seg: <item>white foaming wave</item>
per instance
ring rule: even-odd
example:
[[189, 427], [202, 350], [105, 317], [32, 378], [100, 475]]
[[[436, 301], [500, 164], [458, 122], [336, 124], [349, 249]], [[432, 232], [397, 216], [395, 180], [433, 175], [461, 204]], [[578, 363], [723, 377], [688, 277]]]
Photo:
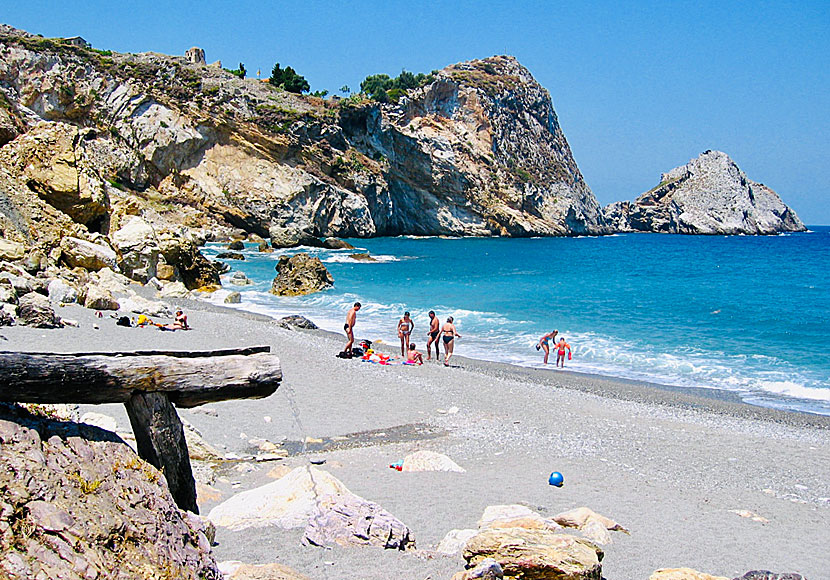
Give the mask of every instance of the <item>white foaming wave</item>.
[[368, 264], [395, 262], [401, 261], [404, 259], [413, 259], [408, 257], [403, 258], [392, 255], [371, 255], [372, 260], [361, 260], [352, 258], [349, 254], [339, 253], [321, 259], [322, 262], [327, 263], [345, 263]]
[[[804, 376], [785, 362], [768, 355], [732, 355], [686, 347], [670, 352], [661, 352], [652, 346], [592, 332], [581, 332], [564, 329], [559, 332], [573, 347], [573, 358], [565, 368], [575, 371], [676, 386], [721, 389], [737, 392], [747, 401], [769, 395], [794, 400], [830, 401], [830, 385], [824, 380]], [[401, 303], [377, 303], [353, 294], [319, 293], [303, 297], [276, 297], [263, 290], [249, 287], [234, 287], [243, 296], [240, 304], [230, 306], [274, 317], [296, 314], [306, 316], [323, 329], [341, 333], [346, 312], [358, 300], [364, 304], [358, 316], [357, 333], [359, 337], [394, 345], [399, 341], [395, 331], [398, 319], [409, 306]], [[462, 338], [456, 346], [458, 354], [490, 361], [542, 368], [542, 354], [533, 348], [541, 335], [530, 322], [511, 320], [499, 313], [436, 306], [441, 322], [452, 315]], [[412, 339], [422, 348], [429, 322], [426, 313], [412, 312], [416, 328]], [[209, 296], [208, 301], [222, 304], [229, 291], [222, 289]], [[548, 369], [556, 358], [552, 353]]]

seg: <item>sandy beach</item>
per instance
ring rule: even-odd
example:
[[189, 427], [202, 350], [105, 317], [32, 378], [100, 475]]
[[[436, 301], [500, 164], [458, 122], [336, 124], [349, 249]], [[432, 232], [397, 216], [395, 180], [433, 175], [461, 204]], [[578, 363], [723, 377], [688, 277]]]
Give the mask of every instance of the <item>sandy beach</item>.
[[[608, 580], [645, 579], [657, 568], [685, 566], [730, 578], [755, 569], [799, 573], [812, 580], [830, 579], [830, 417], [752, 407], [718, 391], [669, 388], [554, 370], [530, 369], [464, 359], [464, 341], [459, 340], [451, 369], [432, 361], [422, 366], [383, 366], [335, 358], [345, 339], [323, 331], [285, 330], [269, 319], [198, 302], [182, 301], [193, 330], [172, 332], [116, 326], [113, 319], [73, 305], [56, 309], [61, 317], [79, 320], [79, 327], [47, 330], [18, 327], [0, 328], [2, 350], [63, 352], [150, 349], [202, 350], [268, 344], [283, 362], [284, 382], [275, 394], [265, 399], [218, 403], [179, 412], [212, 444], [226, 452], [251, 454], [250, 438], [284, 441], [293, 454], [280, 462], [228, 462], [219, 469], [213, 485], [223, 493], [220, 499], [199, 499], [202, 513], [233, 494], [274, 481], [267, 473], [277, 464], [295, 467], [316, 460], [355, 493], [384, 507], [413, 530], [418, 551], [401, 553], [372, 548], [324, 549], [300, 545], [302, 530], [259, 529], [234, 532], [218, 528], [214, 550], [217, 560], [284, 563], [315, 579], [447, 579], [463, 568], [464, 558], [431, 552], [450, 529], [473, 528], [487, 505], [521, 503], [549, 516], [584, 505], [625, 525], [631, 534], [612, 533], [614, 543], [604, 547], [603, 574]], [[468, 471], [464, 473], [400, 473], [387, 466], [420, 448], [444, 453]], [[122, 432], [131, 430], [121, 405], [82, 406], [115, 417]], [[555, 470], [565, 475], [564, 488], [548, 486], [548, 475]], [[308, 437], [325, 441], [302, 454], [302, 441]], [[753, 512], [761, 522], [734, 512]]]

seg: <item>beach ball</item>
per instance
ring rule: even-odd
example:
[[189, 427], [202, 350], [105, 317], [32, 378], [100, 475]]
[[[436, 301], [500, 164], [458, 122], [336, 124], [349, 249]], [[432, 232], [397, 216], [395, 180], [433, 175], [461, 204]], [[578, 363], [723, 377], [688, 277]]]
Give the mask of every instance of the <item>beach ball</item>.
[[559, 472], [555, 471], [550, 474], [549, 479], [549, 484], [558, 487], [562, 487], [564, 484], [564, 476]]

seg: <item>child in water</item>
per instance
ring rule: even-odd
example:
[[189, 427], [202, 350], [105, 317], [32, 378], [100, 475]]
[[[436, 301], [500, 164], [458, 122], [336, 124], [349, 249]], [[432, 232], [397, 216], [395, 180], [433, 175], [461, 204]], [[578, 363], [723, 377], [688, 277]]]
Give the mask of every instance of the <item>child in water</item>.
[[564, 368], [565, 355], [567, 350], [569, 360], [571, 355], [571, 348], [569, 344], [565, 342], [565, 338], [560, 338], [559, 342], [555, 346], [557, 350], [557, 355], [556, 366]]

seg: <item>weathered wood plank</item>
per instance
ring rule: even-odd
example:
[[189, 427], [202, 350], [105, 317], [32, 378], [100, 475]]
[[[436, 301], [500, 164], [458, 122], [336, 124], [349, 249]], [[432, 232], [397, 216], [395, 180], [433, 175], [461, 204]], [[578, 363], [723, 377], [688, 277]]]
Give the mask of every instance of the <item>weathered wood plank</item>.
[[175, 406], [186, 408], [212, 402], [242, 398], [263, 398], [275, 392], [282, 378], [279, 360], [275, 355], [259, 353], [246, 356], [238, 355], [185, 358], [162, 355], [142, 356], [112, 356], [96, 355], [82, 356], [59, 354], [2, 352], [0, 356], [0, 401], [35, 403], [67, 403], [90, 404], [119, 402], [125, 403], [137, 392], [164, 392]]
[[179, 507], [199, 514], [196, 499], [196, 491], [182, 424], [174, 408], [165, 393], [135, 393], [124, 403], [135, 435], [138, 455], [162, 471], [174, 500]]
[[260, 345], [248, 347], [219, 349], [203, 351], [159, 350], [117, 351], [95, 352], [45, 353], [41, 351], [0, 351], [0, 355], [5, 354], [24, 354], [29, 355], [58, 354], [75, 357], [94, 356], [120, 357], [125, 356], [169, 356], [179, 358], [198, 358], [222, 356], [237, 355], [248, 355], [262, 353], [270, 353], [271, 347], [267, 345]]

